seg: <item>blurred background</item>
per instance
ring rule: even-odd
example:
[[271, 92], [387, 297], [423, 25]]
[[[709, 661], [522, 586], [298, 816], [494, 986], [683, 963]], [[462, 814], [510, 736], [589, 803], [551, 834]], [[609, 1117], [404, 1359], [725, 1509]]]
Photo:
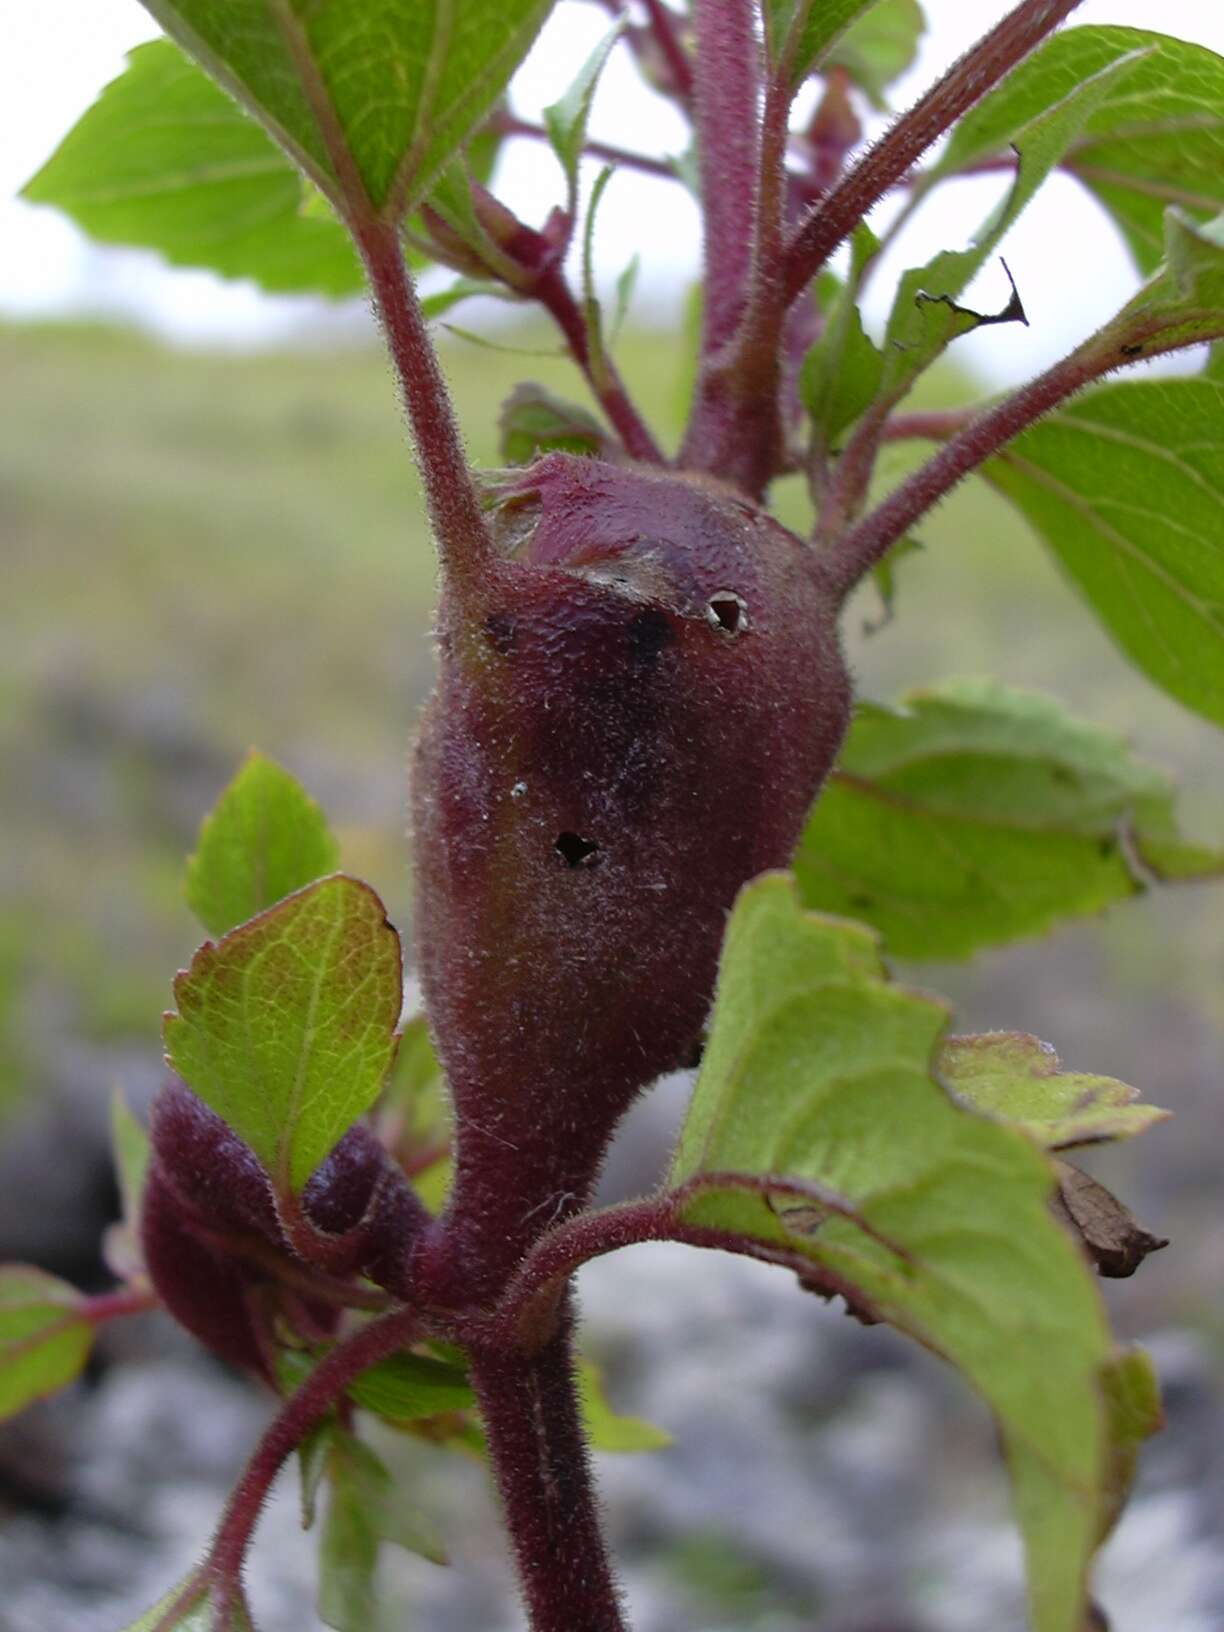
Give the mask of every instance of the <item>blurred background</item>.
[[[182, 869], [200, 820], [251, 743], [280, 759], [320, 798], [342, 836], [344, 866], [376, 886], [401, 930], [412, 923], [406, 830], [406, 756], [431, 673], [432, 555], [390, 378], [364, 306], [272, 297], [130, 251], [89, 245], [64, 218], [13, 197], [139, 40], [157, 33], [136, 0], [50, 0], [6, 19], [0, 69], [0, 820], [0, 1260], [34, 1261], [91, 1289], [107, 1284], [97, 1236], [116, 1208], [105, 1124], [114, 1086], [144, 1108], [160, 1077], [159, 1014], [198, 937], [182, 900]], [[760, 1266], [642, 1247], [583, 1272], [589, 1339], [617, 1406], [649, 1417], [675, 1436], [671, 1450], [600, 1462], [611, 1526], [638, 1632], [757, 1628], [780, 1632], [1022, 1632], [1019, 1562], [986, 1415], [939, 1366], [881, 1331], [863, 1331]], [[1172, 1123], [1093, 1165], [1172, 1246], [1106, 1295], [1120, 1333], [1152, 1345], [1165, 1380], [1170, 1428], [1151, 1448], [1136, 1501], [1104, 1559], [1100, 1594], [1119, 1632], [1219, 1632], [1224, 1625], [1224, 1235], [1220, 1158], [1224, 1087], [1224, 901], [1219, 886], [1171, 890], [970, 965], [901, 970], [955, 1000], [962, 1029], [1025, 1028], [1053, 1042], [1070, 1066], [1118, 1075], [1178, 1114]], [[197, 1554], [267, 1403], [153, 1317], [109, 1332], [86, 1383], [0, 1432], [0, 1632], [111, 1632], [151, 1603]], [[861, 692], [882, 699], [949, 674], [985, 672], [1051, 692], [1181, 778], [1191, 832], [1224, 835], [1224, 763], [1214, 731], [1133, 673], [1013, 514], [971, 480], [921, 527], [925, 550], [901, 567], [896, 619], [871, 637], [872, 594], [850, 609], [846, 631]], [[1033, 326], [972, 335], [926, 391], [929, 404], [961, 402], [1035, 372], [1116, 308], [1136, 279], [1105, 217], [1063, 177], [1044, 193], [1006, 245]], [[663, 437], [678, 434], [693, 362], [683, 316], [699, 257], [698, 218], [681, 188], [621, 172], [600, 220], [598, 271], [610, 281], [638, 251], [643, 275], [617, 357]], [[499, 1632], [519, 1624], [480, 1472], [399, 1444], [390, 1451], [441, 1519], [456, 1562], [449, 1572], [403, 1554], [387, 1560], [388, 1626]], [[439, 335], [473, 458], [496, 464], [498, 403], [524, 377], [581, 400], [585, 390], [545, 329], [480, 306], [461, 319], [495, 346]], [[308, 1552], [290, 1484], [269, 1512], [251, 1579], [256, 1615], [268, 1632], [314, 1628]], [[591, 134], [666, 153], [684, 144], [676, 117], [615, 54], [597, 100]], [[599, 6], [561, 5], [515, 85], [515, 107], [529, 114], [560, 93], [607, 23]], [[637, 1108], [609, 1167], [608, 1195], [651, 1184], [685, 1100], [677, 1080]], [[893, 269], [965, 241], [999, 192], [995, 178], [944, 190], [916, 219]], [[901, 107], [1002, 9], [926, 0], [931, 30], [893, 100]], [[504, 152], [496, 189], [534, 222], [561, 196], [556, 164], [541, 145], [515, 141]], [[1160, 27], [1224, 52], [1224, 16], [1216, 0], [1163, 0]], [[1147, 3], [1088, 0], [1075, 20], [1152, 25]], [[778, 509], [801, 526], [803, 497], [783, 484]], [[997, 264], [982, 275], [985, 305], [1007, 289]], [[877, 323], [891, 280], [875, 280]]]

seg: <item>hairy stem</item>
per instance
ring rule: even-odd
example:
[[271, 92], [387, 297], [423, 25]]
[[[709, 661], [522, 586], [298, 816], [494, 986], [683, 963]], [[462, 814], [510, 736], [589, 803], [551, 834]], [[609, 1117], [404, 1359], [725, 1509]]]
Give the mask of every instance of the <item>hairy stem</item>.
[[532, 1632], [626, 1632], [602, 1533], [574, 1380], [571, 1313], [564, 1307], [558, 1327], [537, 1351], [530, 1354], [503, 1346], [470, 1348], [471, 1375], [488, 1437], [489, 1450]]
[[746, 303], [753, 253], [757, 202], [760, 77], [754, 10], [751, 0], [694, 0], [693, 13], [697, 36], [695, 114], [704, 234], [703, 320], [702, 356], [709, 359], [732, 335]]
[[[678, 181], [679, 177], [673, 165], [666, 160], [596, 140], [587, 140], [582, 149], [584, 155], [665, 180]], [[508, 137], [521, 137], [546, 142], [552, 140], [544, 126], [507, 113], [498, 113], [490, 123], [490, 128]]]
[[352, 230], [368, 274], [375, 305], [395, 369], [412, 433], [425, 489], [428, 510], [444, 573], [461, 603], [480, 604], [494, 569], [494, 553], [444, 379], [404, 259], [397, 228], [384, 222], [371, 219], [355, 222]]
[[704, 345], [695, 401], [682, 457], [687, 466], [716, 473], [758, 499], [783, 461], [783, 433], [781, 408], [782, 334], [785, 312], [777, 279], [787, 203], [786, 157], [789, 135], [790, 90], [776, 77], [765, 88], [754, 193], [756, 201], [746, 293], [733, 334], [712, 352]]
[[631, 457], [646, 463], [664, 463], [663, 456], [651, 432], [635, 406], [611, 358], [603, 351], [598, 369], [594, 365], [585, 318], [559, 267], [552, 262], [540, 272], [533, 291], [534, 296], [551, 315], [565, 338], [569, 350]]
[[796, 298], [877, 201], [902, 180], [925, 150], [1074, 11], [1080, 0], [1024, 0], [957, 62], [836, 185], [797, 228], [786, 250], [782, 272], [783, 297], [787, 305]]
[[374, 1320], [331, 1351], [284, 1406], [263, 1435], [228, 1503], [204, 1564], [206, 1572], [216, 1584], [221, 1603], [240, 1588], [241, 1568], [261, 1511], [273, 1483], [284, 1462], [334, 1406], [348, 1385], [364, 1370], [410, 1343], [421, 1324], [415, 1311], [401, 1308]]
[[661, 54], [669, 68], [677, 97], [685, 103], [691, 102], [694, 90], [692, 66], [676, 32], [678, 20], [660, 0], [642, 0]]
[[[1144, 331], [1129, 327], [1124, 315], [1031, 382], [968, 420], [929, 461], [905, 480], [884, 502], [830, 546], [828, 561], [831, 579], [838, 592], [848, 594], [910, 527], [964, 477], [999, 451], [1006, 443], [1085, 386], [1138, 359], [1139, 349], [1148, 357], [1195, 342], [1196, 337], [1160, 344], [1157, 322], [1144, 335], [1157, 343], [1141, 348], [1134, 338]], [[948, 435], [947, 415], [908, 415], [909, 423], [922, 422], [923, 429], [907, 434]], [[892, 422], [905, 434], [905, 419]]]

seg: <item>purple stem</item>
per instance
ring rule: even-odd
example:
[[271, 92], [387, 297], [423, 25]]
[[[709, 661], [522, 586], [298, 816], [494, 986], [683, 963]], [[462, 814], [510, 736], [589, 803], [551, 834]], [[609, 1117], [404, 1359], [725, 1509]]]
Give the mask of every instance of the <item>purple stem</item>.
[[661, 0], [642, 0], [661, 53], [670, 70], [676, 96], [685, 103], [692, 102], [694, 83], [692, 66], [676, 32], [677, 20]]
[[786, 248], [781, 281], [784, 301], [790, 305], [869, 210], [906, 176], [922, 153], [1065, 19], [1081, 0], [1024, 0], [966, 54], [860, 159], [802, 222]]
[[[609, 143], [591, 140], [584, 144], [582, 151], [586, 155], [620, 167], [627, 168], [665, 180], [675, 181], [679, 179], [675, 169], [667, 160], [625, 149]], [[507, 137], [522, 137], [542, 141], [550, 141], [549, 134], [543, 126], [510, 114], [498, 115], [491, 127]]]
[[428, 509], [444, 572], [461, 604], [480, 607], [495, 570], [494, 553], [444, 379], [406, 266], [396, 226], [371, 218], [355, 221], [350, 225], [366, 268], [412, 432], [426, 494]]
[[693, 11], [697, 42], [695, 97], [695, 115], [704, 234], [703, 325], [702, 357], [708, 360], [732, 335], [747, 301], [755, 234], [757, 200], [760, 99], [759, 51], [752, 0], [694, 0]]
[[[834, 590], [846, 596], [913, 524], [964, 477], [1000, 450], [1006, 443], [1085, 386], [1122, 367], [1211, 338], [1201, 330], [1187, 336], [1176, 314], [1165, 318], [1159, 313], [1136, 317], [1127, 312], [1024, 387], [974, 416], [930, 459], [900, 485], [882, 504], [829, 545], [827, 563]], [[907, 416], [927, 421], [920, 434], [930, 434], [943, 416]]]
[[240, 1588], [242, 1565], [265, 1500], [283, 1463], [336, 1404], [349, 1384], [369, 1367], [406, 1346], [415, 1337], [421, 1322], [415, 1310], [398, 1309], [370, 1322], [331, 1351], [292, 1396], [266, 1430], [230, 1498], [203, 1567], [215, 1586], [221, 1608]]
[[479, 1401], [488, 1438], [489, 1450], [532, 1632], [626, 1632], [601, 1528], [574, 1379], [571, 1314], [563, 1303], [560, 1321], [541, 1347], [531, 1354], [505, 1344], [469, 1348], [470, 1376]]

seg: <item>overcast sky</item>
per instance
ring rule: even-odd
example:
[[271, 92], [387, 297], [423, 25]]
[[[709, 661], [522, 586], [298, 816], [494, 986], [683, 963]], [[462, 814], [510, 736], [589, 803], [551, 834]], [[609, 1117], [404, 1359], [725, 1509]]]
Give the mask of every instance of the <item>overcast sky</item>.
[[[36, 7], [13, 8], [0, 31], [0, 314], [99, 311], [133, 317], [177, 338], [247, 343], [282, 337], [315, 310], [312, 302], [263, 296], [251, 286], [166, 267], [150, 253], [94, 247], [52, 210], [24, 205], [14, 196], [104, 84], [121, 72], [126, 50], [159, 32], [137, 0], [44, 0]], [[1049, 184], [1004, 247], [1033, 326], [985, 329], [961, 342], [958, 354], [998, 380], [1025, 377], [1060, 354], [1118, 307], [1135, 286], [1136, 279], [1115, 232], [1076, 184], [1061, 176]], [[642, 255], [638, 309], [661, 320], [675, 312], [680, 294], [698, 266], [699, 224], [695, 208], [681, 187], [622, 171], [608, 191], [600, 216], [599, 244], [601, 275], [614, 278], [636, 248]], [[614, 53], [596, 101], [591, 134], [647, 151], [677, 151], [684, 144], [681, 120], [666, 103], [642, 90], [623, 50]], [[895, 259], [874, 281], [877, 322], [897, 272], [942, 248], [962, 247], [1000, 194], [999, 178], [982, 178], [943, 189], [919, 212]], [[527, 116], [559, 94], [606, 25], [606, 13], [596, 6], [559, 6], [514, 86], [515, 106]], [[1151, 26], [1224, 52], [1224, 3], [1206, 0], [1084, 0], [1074, 21]], [[924, 0], [930, 25], [917, 66], [893, 91], [901, 108], [1006, 9], [1002, 0]], [[513, 142], [499, 169], [498, 191], [527, 219], [540, 220], [561, 192], [556, 163], [542, 145]], [[1005, 303], [1007, 286], [997, 263], [983, 273], [978, 293], [984, 305]]]

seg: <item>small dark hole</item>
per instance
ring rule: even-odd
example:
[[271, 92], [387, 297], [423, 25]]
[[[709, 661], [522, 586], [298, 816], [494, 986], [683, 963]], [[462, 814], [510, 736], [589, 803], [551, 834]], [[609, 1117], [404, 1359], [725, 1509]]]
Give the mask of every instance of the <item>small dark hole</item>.
[[732, 637], [741, 633], [747, 622], [747, 608], [741, 597], [731, 592], [724, 592], [713, 596], [707, 604], [707, 615], [710, 623]]
[[567, 831], [560, 833], [555, 843], [555, 848], [569, 867], [573, 868], [593, 866], [598, 858], [599, 845], [594, 841], [586, 839], [574, 832]]

